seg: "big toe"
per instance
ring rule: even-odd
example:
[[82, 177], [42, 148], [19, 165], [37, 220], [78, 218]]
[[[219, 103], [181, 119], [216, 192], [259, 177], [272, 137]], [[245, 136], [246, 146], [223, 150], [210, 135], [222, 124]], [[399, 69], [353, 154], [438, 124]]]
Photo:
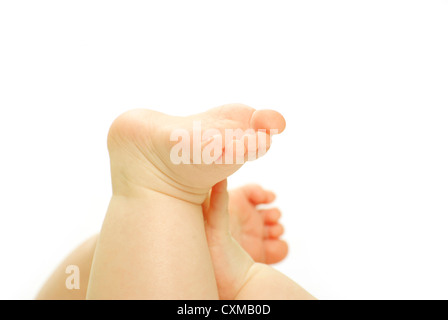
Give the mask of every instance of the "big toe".
[[281, 133], [285, 130], [286, 126], [286, 121], [284, 117], [278, 112], [273, 110], [258, 110], [253, 113], [251, 120], [251, 128], [257, 130], [266, 130], [268, 134], [275, 133]]
[[279, 262], [285, 259], [288, 253], [288, 246], [286, 242], [282, 240], [273, 240], [269, 239], [264, 241], [265, 247], [265, 252], [266, 264], [274, 264]]

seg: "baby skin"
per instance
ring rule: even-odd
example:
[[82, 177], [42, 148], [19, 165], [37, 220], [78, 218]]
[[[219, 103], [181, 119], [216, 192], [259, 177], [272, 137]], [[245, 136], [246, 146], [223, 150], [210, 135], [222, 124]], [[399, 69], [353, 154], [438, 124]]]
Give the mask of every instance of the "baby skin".
[[[233, 153], [236, 149], [244, 151], [243, 160], [254, 159], [248, 139], [255, 137], [258, 146], [264, 145], [266, 150], [260, 150], [255, 159], [270, 148], [272, 134], [283, 132], [286, 123], [279, 113], [269, 110], [258, 111], [243, 105], [226, 105], [201, 114], [188, 117], [174, 117], [147, 110], [135, 110], [120, 116], [113, 124], [109, 132], [108, 143], [111, 165], [113, 194], [95, 250], [87, 293], [87, 299], [279, 299], [287, 298], [296, 299], [313, 298], [299, 286], [286, 277], [263, 264], [256, 264], [230, 235], [228, 215], [228, 202], [225, 179], [244, 165], [237, 161]], [[213, 157], [219, 161], [211, 163], [199, 162], [174, 164], [171, 151], [176, 142], [171, 139], [173, 131], [181, 129], [195, 137], [194, 127], [198, 121], [205, 130], [214, 130], [214, 137], [200, 137], [201, 152], [211, 144], [222, 146], [213, 150]], [[246, 131], [251, 128], [254, 133], [222, 141], [226, 129]], [[218, 160], [226, 158], [225, 165]], [[194, 138], [190, 146], [196, 147]]]
[[276, 299], [313, 300], [316, 299], [303, 289], [303, 288], [284, 275], [265, 264], [255, 263], [251, 257], [235, 240], [231, 235], [229, 231], [229, 212], [228, 214], [229, 195], [227, 191], [227, 180], [224, 180], [213, 187], [209, 205], [204, 206], [204, 217], [206, 220], [206, 231], [209, 247], [214, 265], [215, 274], [220, 298], [226, 300], [271, 300]]
[[[273, 203], [276, 197], [274, 193], [256, 185], [246, 185], [229, 192], [229, 213], [231, 234], [245, 251], [249, 253], [254, 261], [261, 263], [272, 264], [280, 262], [286, 257], [288, 250], [286, 242], [280, 239], [283, 232], [283, 227], [280, 223], [281, 212], [278, 208], [264, 209], [257, 209], [258, 205], [269, 205]], [[98, 236], [94, 235], [77, 248], [59, 265], [37, 295], [37, 300], [85, 300], [91, 267]], [[71, 265], [79, 266], [81, 274], [79, 290], [68, 290], [65, 283], [67, 277], [66, 268]]]

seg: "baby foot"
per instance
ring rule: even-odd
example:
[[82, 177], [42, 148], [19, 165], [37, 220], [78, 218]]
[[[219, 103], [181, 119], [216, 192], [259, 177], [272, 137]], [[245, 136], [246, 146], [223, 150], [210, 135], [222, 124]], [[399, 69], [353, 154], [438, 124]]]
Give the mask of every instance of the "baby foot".
[[[216, 108], [207, 112], [187, 117], [176, 117], [149, 110], [135, 110], [125, 113], [115, 120], [111, 127], [108, 138], [108, 148], [110, 153], [113, 191], [115, 195], [138, 195], [141, 191], [148, 190], [154, 191], [196, 204], [203, 204], [211, 187], [229, 176], [239, 169], [245, 161], [254, 159], [261, 156], [269, 149], [272, 135], [282, 132], [285, 128], [285, 120], [278, 112], [267, 110], [257, 111], [250, 107], [238, 104], [232, 104]], [[228, 140], [226, 130], [233, 130], [234, 136], [230, 135]], [[179, 149], [179, 145], [190, 147]], [[256, 141], [255, 147], [250, 141]], [[242, 155], [234, 151], [242, 151]], [[201, 129], [198, 134], [198, 125]]]
[[230, 231], [233, 237], [256, 262], [271, 264], [277, 263], [283, 260], [286, 256], [288, 251], [288, 247], [286, 242], [279, 239], [284, 230], [282, 225], [278, 222], [281, 216], [281, 212], [277, 208], [261, 210], [257, 209], [257, 206], [263, 204], [271, 204], [275, 199], [275, 194], [269, 191], [266, 191], [261, 187], [257, 185], [248, 185], [229, 192]]
[[229, 226], [229, 195], [227, 191], [227, 180], [224, 180], [213, 187], [211, 192], [209, 205], [204, 210], [204, 216], [206, 223], [206, 234], [210, 252], [212, 258], [219, 295], [220, 299], [229, 300], [274, 300], [279, 299], [312, 300], [315, 298], [296, 283], [284, 275], [265, 264], [255, 263], [248, 253], [244, 251], [235, 239], [231, 236]]
[[203, 209], [206, 229], [205, 229], [209, 248], [213, 263], [216, 280], [220, 299], [228, 300], [232, 300], [236, 299], [238, 293], [245, 284], [247, 280], [247, 275], [255, 263], [251, 257], [238, 243], [230, 234], [229, 203], [229, 194], [227, 191], [227, 180], [224, 180], [213, 187], [211, 192], [209, 204]]

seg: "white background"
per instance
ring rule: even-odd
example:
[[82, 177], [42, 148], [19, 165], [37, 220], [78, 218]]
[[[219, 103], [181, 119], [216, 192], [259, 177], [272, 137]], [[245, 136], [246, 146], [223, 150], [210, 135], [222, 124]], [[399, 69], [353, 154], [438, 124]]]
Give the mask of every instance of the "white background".
[[111, 194], [106, 137], [109, 125], [116, 116], [130, 108], [145, 107], [172, 114], [187, 115], [230, 102], [241, 102], [257, 108], [273, 108], [283, 113], [288, 121], [288, 131], [276, 139], [272, 152], [260, 161], [250, 164], [231, 179], [232, 187], [255, 181], [279, 194], [277, 204], [284, 210], [285, 236], [291, 247], [289, 258], [277, 267], [321, 299], [375, 299], [448, 298], [448, 124], [448, 0], [296, 1], [11, 1], [0, 1], [0, 299], [32, 299], [46, 278], [65, 255], [87, 237], [99, 231]]

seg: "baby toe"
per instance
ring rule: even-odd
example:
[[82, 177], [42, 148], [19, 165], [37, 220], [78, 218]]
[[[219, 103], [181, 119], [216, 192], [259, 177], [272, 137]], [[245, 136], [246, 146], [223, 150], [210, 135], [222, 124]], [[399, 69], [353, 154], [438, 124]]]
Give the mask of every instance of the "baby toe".
[[277, 224], [275, 225], [265, 227], [264, 232], [265, 238], [272, 239], [276, 239], [280, 237], [280, 236], [284, 234], [284, 228], [282, 225], [278, 224]]
[[260, 210], [260, 212], [263, 218], [265, 224], [270, 225], [278, 223], [278, 222], [281, 217], [281, 212], [279, 209], [275, 208], [276, 209], [272, 209]]
[[279, 262], [285, 259], [288, 253], [288, 246], [286, 242], [281, 240], [265, 240], [264, 245], [265, 243], [265, 250], [266, 264], [274, 264]]

